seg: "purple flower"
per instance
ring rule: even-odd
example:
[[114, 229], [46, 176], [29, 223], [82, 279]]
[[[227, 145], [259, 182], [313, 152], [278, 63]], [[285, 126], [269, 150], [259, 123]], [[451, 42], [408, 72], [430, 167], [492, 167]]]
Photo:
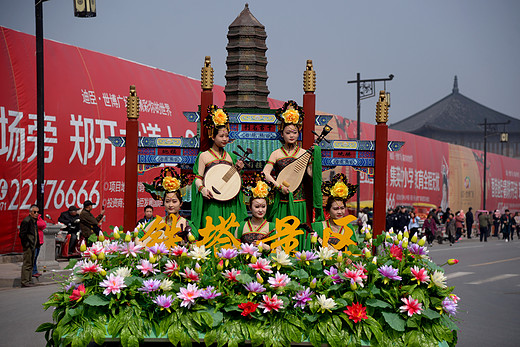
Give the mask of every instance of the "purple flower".
[[442, 302], [443, 309], [451, 316], [455, 316], [457, 311], [458, 305], [451, 297], [446, 297]]
[[222, 294], [216, 291], [214, 286], [209, 286], [206, 288], [201, 290], [201, 294], [200, 295], [203, 299], [208, 300], [214, 299]]
[[159, 290], [161, 283], [161, 281], [154, 279], [151, 279], [143, 281], [143, 287], [142, 287], [138, 289], [140, 291], [149, 292], [147, 293]]
[[402, 280], [402, 279], [398, 274], [398, 269], [393, 268], [392, 266], [384, 265], [377, 269], [381, 275], [385, 277], [384, 282], [385, 284], [388, 283], [388, 280]]
[[77, 283], [71, 282], [63, 288], [65, 289], [63, 290], [68, 291], [73, 288], [76, 289], [77, 285], [75, 284]]
[[217, 256], [223, 259], [231, 259], [235, 258], [238, 254], [238, 251], [234, 248], [227, 249], [223, 248], [221, 248], [219, 252], [218, 251]]
[[245, 285], [244, 284], [245, 289], [252, 293], [261, 293], [265, 291], [266, 290], [264, 286], [261, 284], [255, 281], [251, 281], [253, 282], [250, 282]]
[[160, 295], [155, 299], [152, 301], [157, 304], [161, 309], [167, 309], [169, 312], [169, 309], [174, 300], [171, 295], [168, 296], [164, 295]]
[[301, 252], [296, 252], [295, 257], [300, 261], [310, 261], [314, 260], [318, 258], [318, 256], [315, 252], [311, 251], [305, 251]]
[[294, 305], [294, 308], [299, 307], [303, 309], [307, 304], [307, 302], [311, 301], [311, 297], [314, 293], [308, 288], [304, 289], [306, 290], [302, 290], [296, 293], [296, 294], [292, 299], [297, 301]]
[[165, 244], [161, 242], [160, 244], [156, 244], [151, 247], [147, 248], [148, 251], [155, 255], [162, 254], [168, 254], [169, 253], [168, 249]]
[[338, 274], [338, 270], [333, 266], [331, 266], [329, 270], [324, 270], [324, 273], [332, 278], [333, 282], [335, 284], [343, 282], [343, 281]]
[[418, 244], [414, 243], [410, 243], [408, 247], [409, 252], [415, 255], [420, 256], [425, 256], [429, 253], [428, 252], [427, 248], [423, 246], [419, 246]]

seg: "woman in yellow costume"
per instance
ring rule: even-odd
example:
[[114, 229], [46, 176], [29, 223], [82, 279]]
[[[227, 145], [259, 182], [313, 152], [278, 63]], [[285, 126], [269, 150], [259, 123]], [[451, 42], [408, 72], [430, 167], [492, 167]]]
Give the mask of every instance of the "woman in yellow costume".
[[192, 213], [191, 220], [195, 229], [205, 228], [206, 224], [206, 217], [211, 217], [214, 225], [219, 225], [219, 216], [228, 219], [232, 212], [234, 213], [238, 222], [243, 221], [247, 216], [247, 212], [241, 192], [231, 200], [225, 201], [219, 201], [213, 198], [213, 194], [204, 184], [205, 173], [212, 167], [219, 164], [230, 165], [235, 165], [240, 171], [243, 167], [243, 163], [230, 153], [226, 152], [224, 148], [229, 141], [229, 119], [228, 115], [224, 110], [213, 105], [208, 108], [208, 115], [204, 121], [204, 125], [212, 142], [211, 148], [209, 150], [199, 153], [195, 162], [193, 171], [195, 176], [194, 184], [192, 184]]
[[[328, 213], [329, 217], [324, 221], [312, 223], [312, 228], [318, 235], [318, 240], [321, 245], [322, 243], [325, 229], [329, 228], [334, 233], [343, 235], [351, 240], [352, 242], [357, 243], [357, 240], [352, 226], [346, 228], [342, 225], [338, 225], [337, 221], [348, 215], [346, 208], [346, 203], [357, 191], [359, 185], [353, 185], [349, 183], [344, 174], [337, 174], [328, 182], [323, 182], [322, 187], [322, 193], [326, 196], [328, 196], [324, 210]], [[338, 244], [340, 239], [331, 236], [328, 241], [329, 246]]]

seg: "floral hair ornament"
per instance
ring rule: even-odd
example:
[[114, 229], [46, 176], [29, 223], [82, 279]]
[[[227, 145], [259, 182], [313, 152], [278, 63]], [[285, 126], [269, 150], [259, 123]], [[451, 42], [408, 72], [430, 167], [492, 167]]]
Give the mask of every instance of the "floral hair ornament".
[[349, 200], [353, 195], [357, 192], [359, 185], [350, 184], [344, 174], [338, 173], [333, 177], [331, 181], [323, 182], [322, 187], [322, 193], [328, 196], [345, 201]]
[[251, 197], [251, 199], [265, 198], [269, 203], [270, 197], [274, 190], [273, 184], [267, 181], [263, 173], [256, 173], [251, 176], [244, 178], [243, 183], [242, 189], [245, 195]]
[[204, 121], [204, 126], [207, 130], [210, 138], [213, 137], [213, 132], [215, 128], [224, 127], [229, 131], [229, 116], [227, 112], [223, 109], [219, 108], [215, 105], [210, 105], [208, 108], [208, 115]]
[[283, 106], [276, 111], [275, 115], [279, 122], [278, 126], [278, 130], [281, 132], [288, 125], [295, 125], [300, 131], [303, 123], [304, 115], [303, 108], [299, 106], [295, 101], [291, 100], [285, 102]]
[[175, 192], [185, 187], [189, 183], [189, 179], [186, 175], [178, 173], [170, 167], [166, 167], [161, 170], [160, 175], [155, 178], [151, 184], [144, 183], [145, 191], [151, 194], [155, 200], [162, 200], [167, 193]]

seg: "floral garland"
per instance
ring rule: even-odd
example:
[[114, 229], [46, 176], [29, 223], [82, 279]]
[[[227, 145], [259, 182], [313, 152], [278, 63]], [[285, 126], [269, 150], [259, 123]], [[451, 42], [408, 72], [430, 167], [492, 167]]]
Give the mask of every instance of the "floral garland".
[[332, 197], [346, 201], [348, 200], [357, 192], [359, 185], [350, 184], [344, 174], [338, 173], [329, 181], [322, 183], [322, 193], [327, 196], [332, 196]]
[[[452, 293], [454, 287], [447, 287], [444, 270], [430, 260], [424, 238], [418, 241], [416, 236], [408, 240], [408, 234], [385, 233], [374, 240], [370, 234], [357, 246], [350, 249], [356, 256], [350, 257], [327, 248], [314, 249], [289, 255], [280, 250], [269, 254], [253, 244], [242, 244], [240, 248], [210, 250], [195, 243], [169, 250], [162, 244], [144, 248], [130, 231], [122, 238], [116, 227], [108, 240], [100, 233], [100, 240], [89, 247], [82, 245], [82, 260], [71, 260], [72, 274], [43, 306], [47, 309], [54, 306], [53, 322], [42, 324], [36, 331], [45, 332], [47, 340], [56, 345], [86, 346], [92, 340], [102, 345], [107, 337], [118, 338], [123, 346], [136, 346], [146, 337], [167, 338], [172, 344], [186, 346], [203, 336], [206, 344], [237, 345], [247, 340], [256, 346], [288, 346], [293, 342], [309, 341], [315, 347], [327, 342], [330, 346], [358, 345], [437, 345], [442, 341], [454, 346], [457, 340], [457, 327], [454, 323], [459, 298]], [[371, 256], [372, 247], [378, 247], [378, 256]], [[453, 258], [446, 264], [455, 264]]]

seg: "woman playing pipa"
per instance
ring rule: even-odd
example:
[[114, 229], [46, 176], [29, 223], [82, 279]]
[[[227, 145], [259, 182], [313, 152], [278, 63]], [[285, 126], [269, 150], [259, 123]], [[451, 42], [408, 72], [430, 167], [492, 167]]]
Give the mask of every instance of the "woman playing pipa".
[[230, 153], [226, 152], [224, 148], [229, 141], [229, 118], [227, 113], [221, 108], [211, 105], [208, 110], [208, 115], [204, 121], [204, 126], [212, 143], [210, 149], [199, 154], [194, 165], [195, 182], [192, 186], [192, 223], [196, 229], [204, 228], [206, 224], [206, 217], [211, 217], [214, 225], [220, 224], [219, 216], [228, 219], [232, 212], [236, 215], [236, 221], [240, 222], [247, 217], [247, 211], [240, 192], [241, 182], [239, 172], [243, 167], [243, 162]]

